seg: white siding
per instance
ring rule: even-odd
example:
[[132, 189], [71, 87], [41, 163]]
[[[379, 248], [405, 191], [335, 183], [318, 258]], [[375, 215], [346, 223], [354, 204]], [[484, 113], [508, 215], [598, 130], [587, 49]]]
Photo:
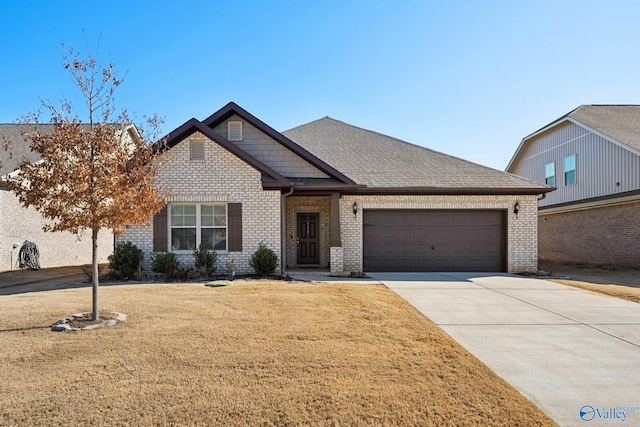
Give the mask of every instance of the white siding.
[[228, 136], [228, 127], [227, 122], [232, 121], [243, 121], [242, 141], [231, 141], [236, 145], [285, 177], [304, 178], [329, 178], [327, 175], [288, 149], [236, 115], [234, 115], [227, 120], [214, 128], [215, 132], [227, 138]]
[[[521, 151], [519, 162], [511, 167], [510, 172], [543, 183], [545, 179], [545, 164], [555, 162], [556, 180], [557, 190], [548, 194], [540, 203], [541, 207], [630, 191], [640, 189], [640, 157], [628, 150], [580, 126], [570, 123], [565, 123], [537, 136]], [[564, 186], [564, 158], [571, 155], [576, 155], [576, 185]]]

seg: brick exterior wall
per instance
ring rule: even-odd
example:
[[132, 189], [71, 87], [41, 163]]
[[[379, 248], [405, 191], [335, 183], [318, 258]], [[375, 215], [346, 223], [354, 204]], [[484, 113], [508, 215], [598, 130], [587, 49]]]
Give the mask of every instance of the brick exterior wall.
[[539, 246], [539, 255], [541, 262], [579, 263], [595, 265], [640, 268], [640, 200], [630, 203], [562, 212], [549, 214], [542, 211], [539, 214], [538, 224], [540, 241]]
[[344, 251], [343, 247], [330, 247], [331, 255], [331, 274], [336, 275], [343, 275], [347, 274], [344, 268]]
[[297, 264], [297, 213], [311, 213], [315, 212], [319, 213], [320, 255], [320, 267], [327, 268], [329, 265], [331, 257], [330, 253], [331, 235], [330, 196], [322, 196], [302, 197], [292, 196], [285, 198], [286, 208], [286, 242], [285, 246], [286, 250], [286, 266], [293, 269]]
[[[45, 219], [36, 211], [32, 208], [26, 209], [21, 206], [17, 197], [10, 191], [0, 190], [0, 271], [6, 271], [16, 269], [19, 250], [24, 241], [28, 240], [35, 243], [38, 247], [40, 255], [39, 260], [42, 268], [60, 267], [62, 266], [92, 264], [92, 252], [91, 231], [86, 231], [80, 241], [77, 236], [67, 232], [44, 232], [42, 228], [46, 223]], [[101, 264], [107, 262], [107, 258], [113, 251], [113, 233], [109, 230], [103, 230], [99, 233], [98, 252], [98, 259]], [[13, 243], [19, 244], [18, 248], [13, 249]]]
[[[196, 133], [174, 147], [163, 156], [158, 176], [158, 185], [170, 192], [169, 202], [181, 202], [204, 203], [209, 202], [242, 203], [243, 227], [243, 252], [218, 252], [217, 271], [224, 271], [227, 261], [233, 260], [237, 273], [250, 273], [249, 259], [260, 241], [264, 242], [280, 256], [282, 241], [284, 237], [286, 267], [294, 268], [296, 264], [296, 213], [301, 212], [318, 212], [320, 216], [320, 266], [325, 268], [331, 265], [332, 274], [362, 273], [362, 210], [367, 209], [482, 209], [503, 210], [507, 211], [507, 266], [509, 272], [533, 272], [537, 270], [537, 196], [343, 196], [339, 203], [342, 248], [331, 248], [331, 200], [329, 196], [290, 196], [285, 198], [286, 234], [281, 236], [280, 191], [263, 191], [261, 183], [262, 174], [200, 133]], [[152, 226], [144, 227], [133, 227], [117, 238], [117, 241], [131, 241], [144, 251], [143, 269], [149, 270], [153, 241]], [[205, 160], [193, 161], [189, 159], [190, 140], [205, 141]], [[177, 255], [182, 265], [193, 264], [193, 254], [184, 252]], [[521, 206], [517, 219], [513, 212], [513, 205], [517, 200]], [[354, 201], [358, 202], [359, 210], [357, 215], [353, 214], [352, 206]]]
[[[524, 195], [526, 196], [343, 196], [340, 201], [341, 231], [341, 237], [343, 249], [343, 268], [345, 273], [354, 272], [362, 272], [363, 236], [362, 217], [362, 211], [368, 209], [480, 209], [503, 210], [507, 211], [507, 269], [508, 273], [531, 272], [536, 272], [538, 260], [537, 235], [537, 196]], [[520, 208], [517, 217], [513, 212], [513, 206], [518, 200]], [[358, 215], [353, 214], [352, 206], [354, 201], [358, 204]]]
[[[245, 274], [253, 272], [248, 262], [261, 240], [280, 257], [281, 250], [280, 191], [263, 191], [261, 181], [261, 173], [202, 134], [197, 132], [173, 147], [162, 156], [157, 179], [159, 187], [169, 192], [169, 203], [177, 202], [182, 203], [242, 203], [243, 250], [239, 252], [219, 251], [216, 263], [216, 272], [225, 272], [227, 262], [233, 262], [237, 274]], [[133, 226], [122, 235], [117, 237], [117, 242], [130, 241], [144, 251], [143, 269], [149, 272], [151, 254], [153, 250], [153, 233], [152, 226], [143, 227]], [[190, 160], [190, 140], [205, 142], [205, 160]], [[181, 251], [176, 253], [181, 266], [193, 265], [194, 259], [192, 252]]]

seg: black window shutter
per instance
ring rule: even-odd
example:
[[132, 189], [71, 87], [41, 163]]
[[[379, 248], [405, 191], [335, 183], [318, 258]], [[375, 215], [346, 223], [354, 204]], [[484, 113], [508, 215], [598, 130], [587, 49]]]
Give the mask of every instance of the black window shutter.
[[167, 206], [164, 206], [159, 212], [154, 215], [153, 220], [153, 252], [164, 252], [168, 251], [167, 221]]
[[242, 203], [230, 203], [227, 205], [228, 213], [228, 252], [242, 252]]

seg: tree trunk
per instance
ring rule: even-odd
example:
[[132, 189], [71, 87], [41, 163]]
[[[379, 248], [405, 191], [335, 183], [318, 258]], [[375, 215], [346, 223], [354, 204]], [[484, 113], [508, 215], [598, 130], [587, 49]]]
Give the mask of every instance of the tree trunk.
[[96, 321], [99, 317], [98, 308], [98, 292], [99, 280], [98, 273], [99, 275], [98, 266], [98, 230], [94, 229], [92, 232], [92, 298], [93, 307], [92, 312], [92, 320]]

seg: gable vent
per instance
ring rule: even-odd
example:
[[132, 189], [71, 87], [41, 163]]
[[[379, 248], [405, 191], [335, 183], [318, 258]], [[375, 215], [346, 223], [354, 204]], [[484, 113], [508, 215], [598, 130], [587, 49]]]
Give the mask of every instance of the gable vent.
[[228, 121], [228, 141], [243, 141], [243, 122], [239, 121]]
[[190, 160], [205, 160], [205, 145], [204, 141], [192, 141], [194, 140], [190, 141]]

